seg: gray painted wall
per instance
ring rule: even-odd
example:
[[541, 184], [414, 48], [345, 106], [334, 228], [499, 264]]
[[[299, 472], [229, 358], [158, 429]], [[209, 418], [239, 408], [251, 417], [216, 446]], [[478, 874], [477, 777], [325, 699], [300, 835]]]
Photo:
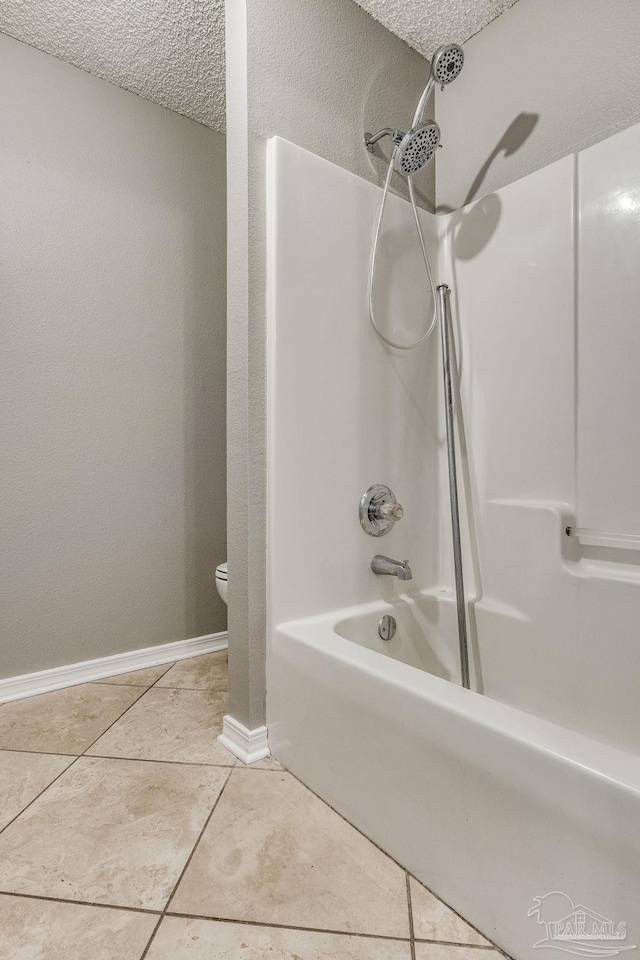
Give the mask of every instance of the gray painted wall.
[[225, 611], [215, 591], [214, 568], [225, 556], [225, 140], [220, 134], [0, 34], [0, 408], [0, 461], [3, 467], [0, 494], [0, 678], [225, 629]]
[[521, 0], [465, 44], [466, 66], [458, 81], [436, 97], [436, 112], [444, 146], [437, 159], [437, 204], [444, 209], [456, 208], [571, 153], [587, 147], [640, 121], [640, 3], [636, 0]]
[[[251, 729], [264, 723], [265, 675], [265, 229], [265, 155], [267, 138], [278, 134], [374, 182], [382, 182], [385, 166], [382, 155], [372, 159], [362, 147], [362, 133], [390, 125], [407, 126], [428, 74], [428, 62], [348, 0], [227, 0], [227, 131], [229, 158], [228, 414], [230, 714]], [[419, 185], [426, 204], [433, 190], [429, 177]]]

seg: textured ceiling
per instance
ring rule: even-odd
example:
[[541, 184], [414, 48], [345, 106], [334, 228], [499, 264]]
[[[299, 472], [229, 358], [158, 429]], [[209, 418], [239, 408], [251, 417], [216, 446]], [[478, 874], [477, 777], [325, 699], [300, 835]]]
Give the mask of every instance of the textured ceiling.
[[[225, 123], [224, 0], [0, 0], [0, 31], [10, 35], [100, 77], [222, 132]], [[382, 24], [428, 58], [437, 46], [446, 41], [464, 42], [517, 0], [355, 0], [359, 5]]]
[[373, 17], [428, 59], [438, 46], [446, 42], [462, 43], [480, 30], [516, 2], [516, 0], [355, 0], [358, 4]]
[[224, 0], [0, 0], [0, 31], [12, 36], [124, 88], [223, 132], [225, 120]]

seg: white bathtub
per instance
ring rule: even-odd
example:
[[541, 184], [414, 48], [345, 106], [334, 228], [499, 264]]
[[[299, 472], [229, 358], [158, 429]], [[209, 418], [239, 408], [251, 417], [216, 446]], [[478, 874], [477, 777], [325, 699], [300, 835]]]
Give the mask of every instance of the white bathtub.
[[[272, 752], [285, 766], [508, 953], [519, 959], [551, 956], [554, 948], [533, 949], [546, 933], [535, 917], [527, 914], [535, 899], [557, 890], [609, 920], [626, 923], [627, 938], [611, 945], [611, 956], [621, 947], [640, 946], [640, 759], [457, 685], [458, 667], [455, 647], [444, 638], [454, 636], [452, 603], [425, 593], [418, 601], [371, 604], [281, 625], [273, 632], [268, 655], [269, 733]], [[392, 613], [398, 621], [398, 634], [389, 644], [379, 639], [376, 625], [384, 613]]]

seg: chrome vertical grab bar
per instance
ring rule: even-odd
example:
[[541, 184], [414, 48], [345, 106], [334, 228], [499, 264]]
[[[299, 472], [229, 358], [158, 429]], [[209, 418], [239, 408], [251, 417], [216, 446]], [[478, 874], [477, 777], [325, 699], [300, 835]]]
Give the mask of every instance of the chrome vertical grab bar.
[[449, 334], [450, 322], [448, 297], [450, 290], [446, 284], [440, 284], [437, 288], [438, 294], [442, 355], [448, 464], [450, 500], [452, 527], [454, 566], [461, 676], [462, 685], [466, 688], [470, 687], [466, 613], [459, 513], [455, 440], [455, 428]]

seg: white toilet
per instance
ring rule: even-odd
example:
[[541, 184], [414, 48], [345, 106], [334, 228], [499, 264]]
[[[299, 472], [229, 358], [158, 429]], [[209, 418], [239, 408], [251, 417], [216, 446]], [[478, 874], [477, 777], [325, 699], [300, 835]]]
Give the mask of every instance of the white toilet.
[[220, 596], [226, 605], [227, 603], [228, 580], [227, 561], [217, 566], [215, 576], [217, 589]]

